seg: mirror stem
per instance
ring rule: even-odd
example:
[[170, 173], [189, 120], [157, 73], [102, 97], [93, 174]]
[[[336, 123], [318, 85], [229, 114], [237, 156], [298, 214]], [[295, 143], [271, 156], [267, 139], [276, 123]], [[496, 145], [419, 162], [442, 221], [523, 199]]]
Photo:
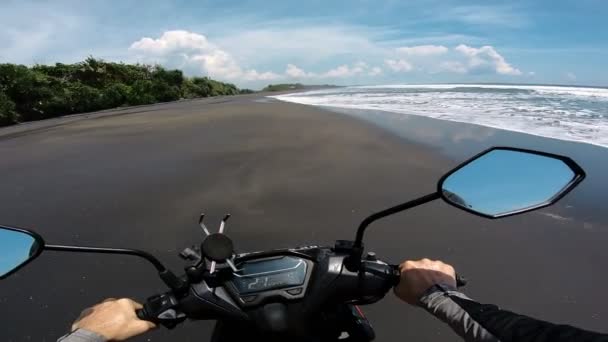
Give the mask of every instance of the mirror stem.
[[438, 191], [398, 205], [375, 213], [365, 218], [360, 224], [357, 231], [355, 241], [352, 246], [350, 254], [345, 261], [345, 265], [349, 271], [358, 271], [363, 253], [363, 239], [366, 228], [375, 221], [390, 215], [421, 205], [440, 198], [441, 196]]
[[176, 291], [180, 291], [186, 288], [186, 284], [172, 272], [168, 269], [154, 256], [146, 252], [138, 250], [128, 249], [93, 247], [75, 246], [53, 245], [45, 245], [44, 250], [67, 252], [95, 253], [106, 254], [134, 255], [145, 259], [153, 265], [157, 270], [160, 277], [167, 286]]
[[381, 211], [373, 214], [364, 219], [361, 223], [357, 231], [356, 235], [356, 239], [354, 245], [355, 250], [360, 250], [362, 254], [363, 245], [362, 242], [366, 228], [373, 222], [380, 219], [385, 217], [429, 202], [440, 198], [441, 197], [439, 193], [435, 192], [418, 198], [410, 201]]

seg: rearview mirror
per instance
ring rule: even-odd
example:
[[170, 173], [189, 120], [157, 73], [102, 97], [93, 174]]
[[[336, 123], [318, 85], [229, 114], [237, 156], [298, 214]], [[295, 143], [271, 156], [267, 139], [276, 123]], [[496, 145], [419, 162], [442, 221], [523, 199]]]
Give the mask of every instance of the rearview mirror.
[[44, 247], [44, 242], [40, 236], [32, 232], [20, 229], [0, 226], [0, 279], [5, 278], [38, 256], [42, 251]]
[[441, 197], [450, 204], [465, 210], [485, 217], [494, 218], [504, 217], [537, 209], [553, 204], [571, 190], [585, 178], [585, 172], [570, 158], [541, 152], [512, 148], [495, 147], [482, 153], [462, 164], [441, 179], [438, 186]]

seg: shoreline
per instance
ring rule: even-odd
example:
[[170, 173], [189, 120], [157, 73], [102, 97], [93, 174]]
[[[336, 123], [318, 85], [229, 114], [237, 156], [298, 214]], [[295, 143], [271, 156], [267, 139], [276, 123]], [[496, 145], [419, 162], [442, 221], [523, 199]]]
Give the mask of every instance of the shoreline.
[[[381, 112], [390, 115], [399, 115], [414, 116], [430, 120], [435, 120], [453, 123], [476, 126], [502, 131], [506, 133], [514, 133], [528, 135], [540, 138], [554, 140], [560, 142], [564, 142], [589, 145], [606, 149], [608, 153], [608, 146], [579, 140], [567, 139], [562, 139], [554, 137], [541, 135], [536, 133], [526, 132], [522, 130], [508, 129], [500, 127], [472, 122], [445, 119], [443, 118], [434, 118], [413, 113], [396, 112], [382, 109], [361, 108], [355, 107], [324, 105], [313, 105], [291, 102], [289, 103], [297, 104], [322, 108], [328, 111], [340, 113], [357, 112]], [[285, 102], [289, 102], [278, 99], [277, 100]]]
[[406, 143], [429, 147], [449, 160], [460, 162], [488, 148], [495, 146], [507, 146], [534, 149], [569, 156], [578, 162], [587, 171], [587, 178], [578, 189], [561, 202], [543, 211], [548, 215], [569, 220], [582, 220], [586, 226], [596, 224], [608, 227], [608, 216], [603, 214], [603, 203], [608, 202], [608, 183], [605, 179], [605, 171], [608, 167], [608, 149], [602, 146], [576, 141], [564, 140], [470, 123], [432, 118], [418, 115], [398, 113], [382, 110], [357, 109], [329, 106], [317, 106], [302, 104], [297, 105], [316, 107], [353, 118], [380, 128], [398, 136]]
[[278, 100], [325, 107], [330, 110], [353, 110], [384, 111], [388, 113], [423, 117], [454, 122], [459, 122], [532, 135], [547, 138], [588, 144], [608, 148], [608, 128], [605, 124], [605, 111], [608, 98], [608, 89], [584, 87], [558, 87], [522, 85], [476, 84], [424, 84], [422, 85], [386, 85], [361, 87], [311, 94], [274, 96]]

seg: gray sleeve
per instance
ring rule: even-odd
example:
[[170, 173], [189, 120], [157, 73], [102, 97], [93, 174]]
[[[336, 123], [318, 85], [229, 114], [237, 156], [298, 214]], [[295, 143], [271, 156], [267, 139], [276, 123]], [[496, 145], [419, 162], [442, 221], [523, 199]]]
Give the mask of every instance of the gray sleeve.
[[79, 329], [71, 333], [63, 336], [58, 339], [57, 342], [106, 342], [106, 339], [102, 336], [94, 332], [84, 329]]
[[500, 340], [487, 330], [478, 322], [476, 321], [455, 301], [450, 297], [455, 297], [470, 300], [467, 296], [448, 286], [439, 285], [435, 285], [426, 292], [419, 300], [419, 305], [438, 318], [449, 325], [453, 330], [467, 342], [500, 342]]

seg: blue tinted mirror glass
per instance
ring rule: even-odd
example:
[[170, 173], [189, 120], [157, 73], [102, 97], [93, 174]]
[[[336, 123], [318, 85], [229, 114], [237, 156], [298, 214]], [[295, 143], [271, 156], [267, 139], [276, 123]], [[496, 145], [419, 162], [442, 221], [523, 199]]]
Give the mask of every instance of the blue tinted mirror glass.
[[3, 277], [18, 267], [32, 258], [38, 255], [39, 249], [43, 246], [40, 246], [34, 237], [26, 233], [18, 231], [6, 229], [0, 227], [0, 277]]
[[574, 180], [575, 174], [569, 166], [561, 160], [553, 157], [518, 151], [497, 149], [487, 153], [467, 164], [446, 178], [441, 186], [444, 199], [451, 203], [485, 215], [494, 216], [500, 216], [529, 208], [533, 208], [546, 203], [566, 188]]

